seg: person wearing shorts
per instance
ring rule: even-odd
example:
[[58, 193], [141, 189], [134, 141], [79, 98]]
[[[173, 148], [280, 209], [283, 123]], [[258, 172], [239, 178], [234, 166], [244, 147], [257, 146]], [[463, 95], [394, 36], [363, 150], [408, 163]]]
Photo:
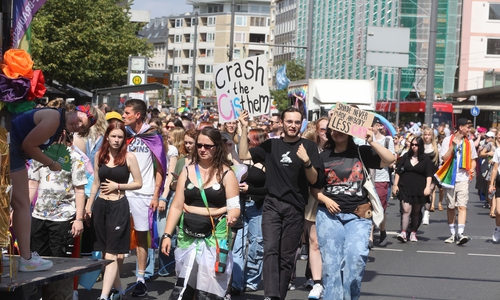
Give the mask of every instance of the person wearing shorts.
[[[469, 241], [468, 237], [464, 235], [464, 231], [465, 227], [469, 189], [469, 182], [475, 175], [477, 153], [472, 140], [468, 139], [471, 122], [464, 118], [461, 118], [457, 121], [456, 130], [454, 134], [444, 139], [441, 146], [440, 155], [445, 163], [441, 168], [446, 168], [448, 161], [455, 161], [457, 164], [450, 164], [456, 166], [456, 181], [450, 183], [442, 182], [445, 192], [445, 198], [447, 202], [447, 217], [451, 235], [444, 243], [455, 243], [461, 246]], [[455, 222], [455, 209], [458, 209], [458, 232], [456, 231]], [[467, 158], [462, 160], [463, 155]], [[438, 174], [443, 170], [439, 169]], [[464, 154], [465, 150], [469, 152]]]

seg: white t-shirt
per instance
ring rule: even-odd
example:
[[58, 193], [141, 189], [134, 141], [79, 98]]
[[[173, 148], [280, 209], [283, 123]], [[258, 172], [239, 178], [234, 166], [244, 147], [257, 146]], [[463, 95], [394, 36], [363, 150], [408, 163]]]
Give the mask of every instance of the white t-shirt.
[[[374, 181], [377, 182], [390, 182], [390, 175], [387, 167], [386, 167], [382, 169], [375, 169], [375, 176]], [[378, 140], [374, 137], [374, 141], [375, 141], [379, 144], [385, 147], [386, 143], [386, 139], [388, 139], [388, 145], [387, 149], [390, 150], [393, 155], [395, 154], [394, 142], [392, 137], [388, 136], [384, 136], [382, 139]]]
[[[459, 164], [457, 163], [457, 173], [456, 178], [456, 182], [461, 182], [470, 180], [469, 179], [469, 175], [467, 170], [459, 168]], [[440, 158], [442, 158], [444, 154], [448, 151], [450, 144], [450, 140], [452, 136], [447, 136], [443, 141], [441, 145], [440, 154], [439, 152]], [[471, 157], [472, 161], [478, 157], [474, 144], [472, 140], [468, 140], [472, 152]], [[461, 158], [461, 149], [458, 149], [460, 150], [454, 152], [456, 156], [455, 158], [458, 162]]]
[[499, 163], [500, 161], [500, 148], [497, 148], [494, 153], [492, 160], [495, 163]]
[[[135, 190], [132, 192], [147, 195], [153, 195], [155, 187], [155, 179], [154, 164], [153, 162], [155, 158], [153, 154], [147, 145], [139, 138], [134, 138], [128, 146], [127, 150], [135, 155], [138, 162], [139, 167], [141, 174], [143, 184], [141, 189]], [[128, 181], [133, 183], [133, 178], [131, 174]], [[127, 198], [129, 196], [128, 191], [126, 191]]]
[[[177, 157], [178, 155], [178, 150], [175, 146], [171, 145], [168, 145], [167, 158], [167, 165], [169, 165], [170, 159], [173, 157]], [[168, 168], [167, 169], [168, 171]]]

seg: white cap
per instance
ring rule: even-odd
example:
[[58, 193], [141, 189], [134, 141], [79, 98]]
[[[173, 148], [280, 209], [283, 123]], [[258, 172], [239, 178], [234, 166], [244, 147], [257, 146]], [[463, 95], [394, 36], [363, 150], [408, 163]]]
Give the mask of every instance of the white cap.
[[488, 137], [494, 138], [495, 136], [495, 134], [493, 132], [489, 131], [486, 133], [487, 138]]

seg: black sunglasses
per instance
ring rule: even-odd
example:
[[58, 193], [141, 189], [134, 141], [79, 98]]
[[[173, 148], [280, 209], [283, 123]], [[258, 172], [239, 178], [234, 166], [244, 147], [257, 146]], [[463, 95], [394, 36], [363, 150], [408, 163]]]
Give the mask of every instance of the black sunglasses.
[[418, 144], [412, 143], [411, 142], [411, 146], [418, 146]]
[[196, 143], [196, 147], [199, 149], [204, 148], [207, 150], [211, 150], [215, 145], [211, 145], [207, 144]]

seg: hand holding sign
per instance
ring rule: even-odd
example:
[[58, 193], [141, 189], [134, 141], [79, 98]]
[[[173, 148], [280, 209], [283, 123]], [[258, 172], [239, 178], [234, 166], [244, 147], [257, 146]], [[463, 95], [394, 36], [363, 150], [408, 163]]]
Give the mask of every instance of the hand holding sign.
[[[339, 102], [336, 104], [335, 108], [332, 113], [328, 127], [332, 129], [353, 136], [363, 139], [368, 139], [371, 132], [371, 129], [374, 117], [374, 114], [354, 107], [349, 105], [343, 104]], [[370, 133], [367, 131], [370, 130]]]

